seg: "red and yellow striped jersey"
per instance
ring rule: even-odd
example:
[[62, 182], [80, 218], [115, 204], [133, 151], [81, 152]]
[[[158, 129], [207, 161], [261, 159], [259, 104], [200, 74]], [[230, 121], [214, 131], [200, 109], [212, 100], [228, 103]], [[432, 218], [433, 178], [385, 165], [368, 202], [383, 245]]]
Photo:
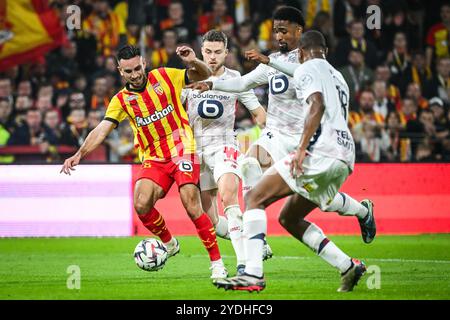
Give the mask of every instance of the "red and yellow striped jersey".
[[104, 118], [117, 124], [128, 117], [134, 133], [134, 142], [139, 151], [139, 157], [141, 161], [148, 160], [165, 161], [175, 157], [194, 153], [196, 147], [192, 129], [189, 124], [189, 120], [180, 100], [181, 92], [186, 83], [186, 69], [160, 68], [148, 72], [147, 82], [144, 88], [139, 91], [131, 89], [127, 86], [117, 93], [110, 102]]

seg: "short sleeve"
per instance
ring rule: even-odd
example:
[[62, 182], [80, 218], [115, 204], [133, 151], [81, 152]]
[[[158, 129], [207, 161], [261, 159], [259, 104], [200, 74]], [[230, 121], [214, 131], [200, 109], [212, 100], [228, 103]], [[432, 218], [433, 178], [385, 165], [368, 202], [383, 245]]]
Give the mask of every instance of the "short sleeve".
[[128, 116], [122, 107], [122, 106], [116, 94], [111, 100], [107, 108], [104, 119], [113, 122], [116, 126], [117, 127], [121, 121], [122, 121]]
[[314, 73], [312, 68], [308, 68], [301, 65], [296, 70], [294, 74], [294, 80], [297, 87], [298, 92], [305, 101], [314, 93], [318, 92], [323, 93], [322, 85], [320, 79], [320, 75]]

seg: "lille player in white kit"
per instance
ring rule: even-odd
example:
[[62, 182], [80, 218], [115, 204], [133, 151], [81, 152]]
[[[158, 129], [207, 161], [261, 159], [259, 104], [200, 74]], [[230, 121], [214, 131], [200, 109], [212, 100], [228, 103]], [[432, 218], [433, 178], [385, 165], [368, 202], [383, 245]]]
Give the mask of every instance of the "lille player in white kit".
[[[245, 267], [245, 256], [242, 235], [242, 213], [240, 208], [238, 195], [241, 172], [238, 162], [241, 156], [234, 132], [235, 112], [237, 101], [241, 102], [251, 113], [260, 127], [265, 127], [266, 113], [252, 90], [239, 93], [229, 93], [218, 91], [209, 91], [204, 93], [189, 89], [184, 89], [182, 93], [182, 100], [186, 106], [190, 123], [194, 131], [197, 146], [197, 150], [201, 163], [200, 183], [202, 206], [210, 217], [215, 227], [217, 236], [230, 239], [235, 250], [237, 261], [237, 274], [241, 274]], [[207, 80], [226, 79], [233, 79], [240, 76], [240, 72], [229, 69], [224, 66], [225, 59], [228, 53], [226, 36], [223, 32], [212, 30], [203, 35], [202, 50], [203, 59], [212, 71], [212, 76]], [[217, 200], [217, 191], [219, 193], [226, 217], [218, 215]]]
[[[323, 35], [316, 31], [307, 31], [300, 40], [300, 55], [302, 64], [295, 69], [294, 81], [297, 88], [300, 102], [306, 109], [304, 130], [297, 150], [283, 158], [268, 170], [257, 184], [246, 196], [247, 209], [244, 215], [245, 246], [248, 253], [244, 275], [215, 281], [215, 285], [220, 288], [236, 290], [259, 291], [264, 289], [266, 284], [264, 279], [261, 255], [263, 243], [261, 239], [265, 236], [267, 228], [267, 220], [265, 208], [277, 200], [292, 195], [285, 204], [279, 216], [280, 223], [288, 232], [311, 249], [332, 266], [341, 272], [341, 285], [338, 291], [343, 292], [351, 291], [367, 269], [363, 263], [348, 256], [326, 237], [320, 228], [304, 219], [315, 207], [326, 208], [353, 169], [355, 156], [355, 145], [347, 124], [348, 104], [349, 89], [342, 75], [327, 62], [325, 58], [327, 49]], [[283, 70], [283, 63], [266, 58], [264, 62]]]
[[[304, 120], [304, 109], [297, 96], [293, 78], [293, 68], [287, 74], [265, 64], [260, 64], [256, 69], [243, 76], [228, 80], [217, 79], [213, 81], [209, 80], [192, 86], [202, 92], [210, 89], [228, 92], [243, 92], [261, 85], [269, 84], [268, 104], [266, 126], [258, 140], [254, 142], [241, 163], [244, 196], [261, 178], [263, 173], [274, 163], [296, 149], [300, 137], [303, 132]], [[273, 27], [280, 51], [269, 55], [270, 59], [274, 61], [289, 62], [298, 64], [299, 60], [298, 53], [298, 44], [301, 38], [305, 23], [302, 13], [294, 7], [284, 6], [276, 10], [273, 16]], [[373, 203], [367, 198], [359, 202], [343, 192], [338, 192], [323, 211], [336, 212], [343, 216], [356, 216], [360, 225], [363, 241], [368, 244], [373, 241], [376, 233], [373, 217]]]

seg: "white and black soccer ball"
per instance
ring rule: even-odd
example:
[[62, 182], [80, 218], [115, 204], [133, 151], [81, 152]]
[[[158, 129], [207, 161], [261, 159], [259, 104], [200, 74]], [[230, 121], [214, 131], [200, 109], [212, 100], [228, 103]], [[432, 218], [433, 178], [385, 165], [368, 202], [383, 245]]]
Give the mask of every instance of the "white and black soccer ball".
[[155, 238], [150, 238], [142, 240], [138, 243], [135, 249], [134, 254], [134, 258], [137, 265], [140, 268], [147, 271], [157, 271], [163, 268], [168, 258], [168, 254], [167, 249], [163, 243], [159, 240]]

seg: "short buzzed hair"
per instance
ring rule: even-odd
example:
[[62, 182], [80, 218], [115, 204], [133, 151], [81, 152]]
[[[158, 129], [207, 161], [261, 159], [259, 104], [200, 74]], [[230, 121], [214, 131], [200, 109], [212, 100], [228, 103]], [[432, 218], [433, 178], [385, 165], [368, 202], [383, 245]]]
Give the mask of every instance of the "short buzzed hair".
[[226, 34], [218, 30], [211, 30], [204, 34], [202, 38], [202, 43], [207, 42], [205, 41], [214, 42], [223, 42], [225, 47], [226, 48], [227, 48], [228, 40]]
[[314, 30], [310, 30], [310, 31], [305, 32], [300, 40], [300, 47], [305, 50], [310, 49], [314, 49], [318, 48], [325, 49], [327, 48], [326, 43], [326, 41], [322, 33], [318, 31]]
[[136, 56], [140, 56], [141, 55], [140, 50], [137, 46], [127, 45], [125, 46], [123, 46], [118, 52], [117, 57], [117, 61], [119, 61], [122, 59], [126, 59], [124, 60], [130, 59]]
[[290, 6], [282, 6], [277, 9], [274, 13], [272, 18], [274, 19], [272, 20], [284, 20], [299, 24], [303, 29], [305, 26], [305, 21], [302, 12], [298, 9], [294, 7]]

